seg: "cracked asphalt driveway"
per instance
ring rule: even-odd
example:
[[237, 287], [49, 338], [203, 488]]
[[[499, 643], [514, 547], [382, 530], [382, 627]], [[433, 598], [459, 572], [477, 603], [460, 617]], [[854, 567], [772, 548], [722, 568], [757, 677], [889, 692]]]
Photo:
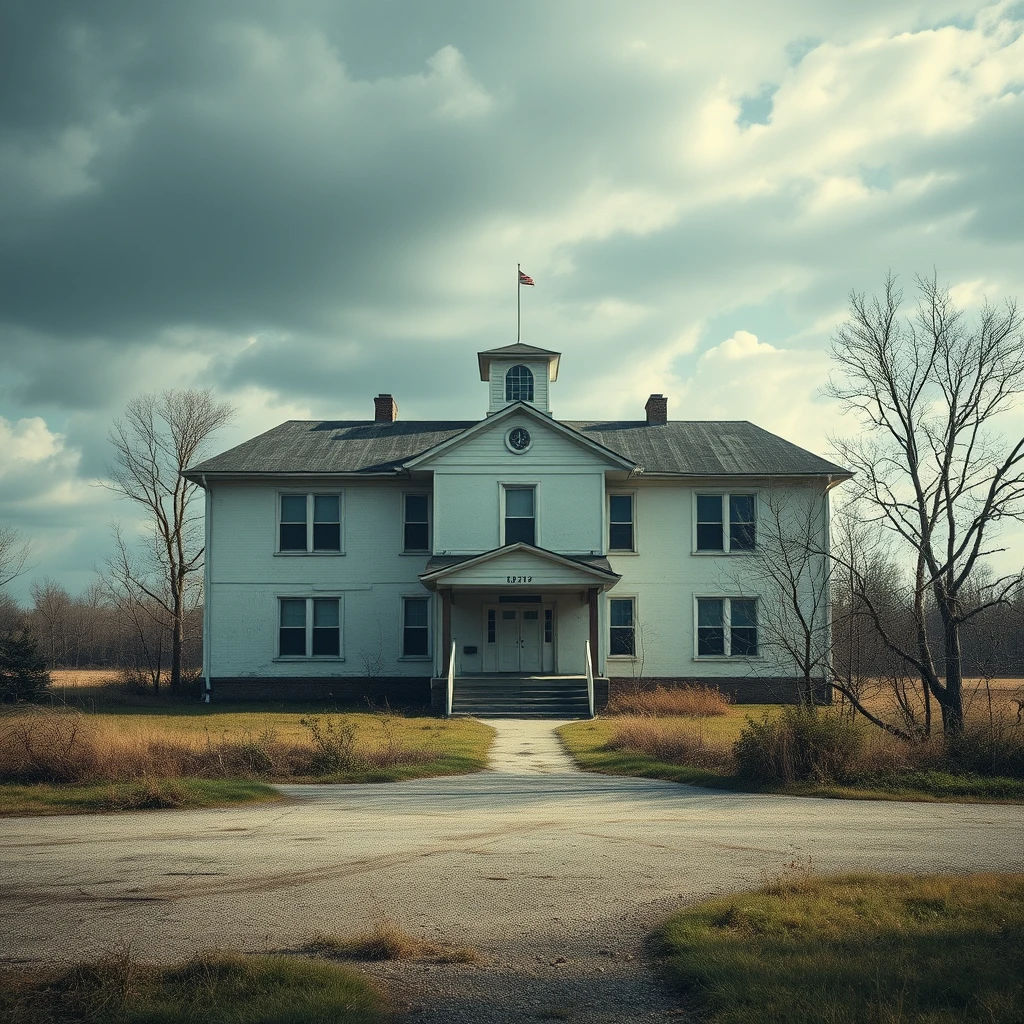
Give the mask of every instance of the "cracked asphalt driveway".
[[[476, 946], [490, 961], [482, 968], [424, 968], [396, 967], [377, 970], [424, 1007], [421, 1020], [505, 1020], [499, 1007], [518, 999], [511, 1021], [533, 997], [539, 1010], [559, 999], [588, 1010], [589, 1020], [661, 1020], [672, 1007], [636, 966], [644, 935], [664, 914], [702, 897], [757, 885], [796, 858], [823, 871], [1024, 871], [1024, 806], [848, 801], [724, 793], [656, 781], [585, 774], [572, 769], [551, 730], [559, 723], [493, 722], [500, 731], [489, 772], [387, 785], [285, 786], [288, 804], [214, 810], [10, 819], [0, 822], [0, 956], [6, 961], [76, 958], [127, 944], [144, 957], [180, 956], [199, 948], [267, 949], [297, 945], [317, 931], [347, 933], [385, 917], [425, 936]], [[614, 994], [618, 976], [626, 987]]]

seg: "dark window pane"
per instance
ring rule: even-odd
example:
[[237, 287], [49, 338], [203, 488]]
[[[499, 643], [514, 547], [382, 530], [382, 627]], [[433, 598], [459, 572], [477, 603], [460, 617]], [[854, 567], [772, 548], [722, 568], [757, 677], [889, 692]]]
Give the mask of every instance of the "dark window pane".
[[720, 599], [698, 599], [698, 626], [712, 626], [717, 627], [724, 625], [724, 601]]
[[340, 551], [340, 525], [336, 523], [314, 523], [313, 530], [313, 542], [314, 550], [323, 551]]
[[632, 523], [632, 495], [612, 495], [609, 500], [610, 508], [610, 521], [613, 523]]
[[314, 500], [314, 523], [340, 523], [340, 499], [338, 495], [315, 495]]
[[313, 603], [313, 627], [338, 627], [340, 621], [339, 612], [339, 603], [337, 599], [316, 599]]
[[496, 614], [494, 609], [488, 609], [487, 614], [487, 643], [496, 643]]
[[427, 551], [429, 544], [429, 531], [427, 522], [406, 522], [404, 529], [404, 551]]
[[419, 627], [426, 628], [428, 623], [428, 599], [409, 599], [404, 602], [405, 624], [406, 627]]
[[520, 542], [535, 544], [535, 521], [531, 518], [506, 518], [505, 525], [505, 543], [510, 544]]
[[729, 500], [730, 506], [730, 520], [733, 522], [753, 522], [754, 518], [754, 495], [732, 495]]
[[633, 626], [633, 601], [625, 599], [612, 599], [610, 602], [610, 622], [612, 626]]
[[718, 551], [723, 550], [723, 531], [721, 523], [715, 524], [697, 524], [697, 550]]
[[633, 550], [633, 528], [631, 523], [619, 523], [611, 522], [610, 527], [609, 549], [614, 550], [624, 550], [629, 551]]
[[307, 500], [305, 495], [281, 495], [281, 521], [292, 523], [306, 523]]
[[406, 495], [405, 500], [405, 521], [411, 523], [426, 523], [428, 516], [428, 500], [426, 495]]
[[634, 631], [633, 627], [612, 626], [610, 630], [610, 654], [615, 655], [635, 655]]
[[730, 550], [734, 551], [747, 550], [753, 550], [755, 546], [755, 528], [753, 523], [732, 523], [730, 527]]
[[734, 626], [731, 631], [731, 656], [757, 656], [757, 629], [745, 627], [740, 628]]
[[713, 627], [698, 627], [698, 655], [714, 656], [725, 654], [725, 636], [723, 628]]
[[280, 626], [285, 627], [296, 627], [304, 629], [306, 620], [306, 603], [304, 599], [282, 599], [280, 603]]
[[305, 551], [307, 547], [306, 532], [306, 524], [290, 524], [282, 523], [280, 527], [280, 551], [296, 550]]
[[756, 600], [740, 600], [734, 599], [731, 603], [731, 623], [733, 627], [757, 627]]
[[403, 634], [403, 655], [408, 656], [426, 656], [428, 652], [428, 632], [426, 628], [414, 627], [405, 627]]
[[720, 495], [697, 495], [697, 523], [722, 523], [722, 499]]
[[505, 512], [507, 517], [532, 517], [534, 513], [534, 488], [507, 488], [505, 492], [506, 506]]
[[549, 643], [553, 642], [553, 609], [545, 609], [544, 642]]
[[300, 628], [282, 627], [279, 632], [280, 636], [279, 643], [279, 652], [281, 656], [305, 656], [305, 628]]
[[506, 373], [506, 401], [519, 401], [534, 402], [534, 379], [532, 371], [524, 365], [515, 365]]
[[331, 628], [314, 628], [312, 641], [313, 647], [313, 656], [339, 656], [339, 631], [337, 627]]

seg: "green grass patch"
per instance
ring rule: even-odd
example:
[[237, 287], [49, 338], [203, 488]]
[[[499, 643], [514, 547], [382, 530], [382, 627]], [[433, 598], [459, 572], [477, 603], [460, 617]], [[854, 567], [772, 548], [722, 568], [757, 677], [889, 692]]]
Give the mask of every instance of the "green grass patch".
[[846, 876], [833, 878], [805, 877], [781, 881], [763, 890], [709, 901], [675, 915], [659, 930], [653, 946], [664, 958], [665, 979], [691, 1003], [706, 1024], [761, 1024], [765, 1021], [784, 1021], [788, 1024], [931, 1024], [1018, 1024], [1024, 1017], [1024, 875], [927, 876]]
[[383, 1024], [394, 1019], [386, 998], [379, 988], [354, 970], [335, 963], [280, 956], [239, 956], [206, 954], [169, 968], [141, 964], [128, 957], [119, 957], [58, 971], [6, 970], [0, 976], [0, 1018], [9, 1024], [67, 1024], [84, 1021], [101, 1021], [105, 1024], [316, 1024]]
[[176, 778], [80, 785], [33, 784], [29, 785], [0, 785], [0, 816], [51, 815], [176, 808], [183, 809], [222, 807], [243, 804], [279, 802], [283, 798], [279, 791], [266, 784], [246, 779], [209, 779]]
[[[846, 799], [871, 799], [954, 802], [1024, 803], [1024, 780], [968, 774], [960, 775], [939, 771], [893, 771], [869, 775], [850, 784], [800, 782], [770, 785], [753, 783], [732, 772], [664, 761], [636, 749], [612, 747], [611, 743], [622, 719], [602, 718], [591, 721], [571, 723], [558, 729], [559, 735], [567, 751], [581, 769], [597, 773], [650, 778], [725, 790]], [[730, 744], [737, 739], [747, 717], [759, 718], [765, 706], [745, 706], [741, 709], [731, 709], [728, 716], [700, 720], [700, 727], [711, 743]], [[779, 713], [776, 706], [769, 713]]]

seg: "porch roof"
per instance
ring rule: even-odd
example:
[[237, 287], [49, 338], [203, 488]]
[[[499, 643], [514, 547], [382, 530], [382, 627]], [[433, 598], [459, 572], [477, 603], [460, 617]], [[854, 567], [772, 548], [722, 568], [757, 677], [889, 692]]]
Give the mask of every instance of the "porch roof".
[[[419, 575], [420, 580], [432, 590], [439, 584], [475, 586], [502, 586], [500, 582], [482, 578], [476, 570], [496, 562], [513, 562], [508, 568], [520, 568], [530, 577], [539, 576], [535, 583], [538, 588], [577, 585], [583, 582], [608, 588], [615, 585], [622, 577], [615, 573], [606, 557], [598, 555], [574, 555], [562, 554], [522, 542], [517, 542], [475, 555], [439, 555], [430, 558], [424, 572]], [[529, 571], [529, 564], [544, 569], [543, 573]], [[512, 574], [519, 576], [521, 571]]]

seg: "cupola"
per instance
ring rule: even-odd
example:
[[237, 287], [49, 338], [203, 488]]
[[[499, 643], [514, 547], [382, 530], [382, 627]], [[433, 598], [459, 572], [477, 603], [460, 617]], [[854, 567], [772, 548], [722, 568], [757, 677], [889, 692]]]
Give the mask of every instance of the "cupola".
[[518, 401], [524, 401], [550, 416], [549, 384], [557, 379], [560, 353], [520, 343], [478, 352], [480, 379], [489, 383], [489, 404], [487, 414], [491, 415]]

